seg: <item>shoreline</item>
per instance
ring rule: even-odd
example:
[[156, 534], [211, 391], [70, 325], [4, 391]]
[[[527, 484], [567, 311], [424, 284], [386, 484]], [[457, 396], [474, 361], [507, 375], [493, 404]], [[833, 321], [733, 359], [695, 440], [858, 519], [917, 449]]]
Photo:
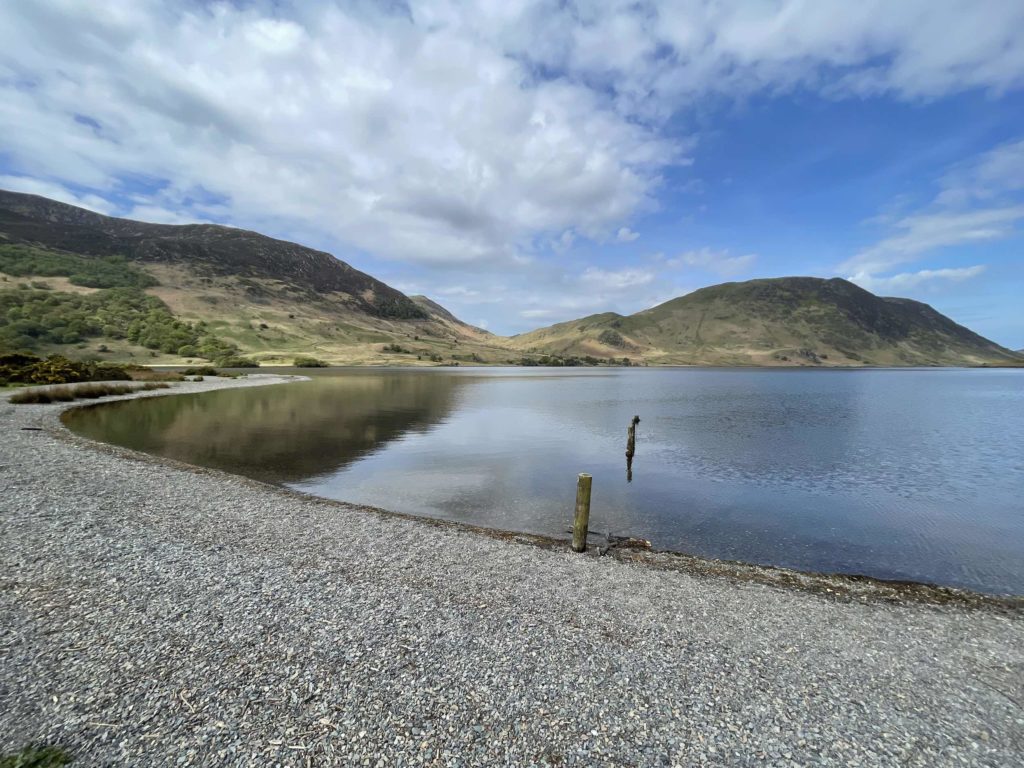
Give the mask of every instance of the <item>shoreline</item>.
[[[607, 557], [644, 566], [702, 576], [750, 582], [826, 595], [835, 599], [877, 600], [891, 602], [910, 601], [928, 604], [953, 604], [975, 608], [994, 608], [1024, 614], [1024, 595], [989, 593], [926, 582], [877, 578], [869, 575], [807, 571], [748, 562], [710, 558], [674, 550], [627, 546], [613, 548], [604, 555], [598, 555], [595, 546], [589, 544], [585, 557]], [[569, 549], [570, 538], [482, 526], [471, 523], [399, 512], [380, 507], [321, 497], [233, 473], [175, 460], [76, 435], [64, 422], [64, 416], [74, 410], [101, 407], [111, 401], [195, 393], [240, 387], [279, 385], [309, 380], [308, 376], [288, 374], [249, 374], [245, 379], [217, 379], [209, 376], [202, 382], [183, 382], [192, 386], [182, 391], [180, 382], [169, 389], [105, 398], [98, 401], [64, 403], [55, 413], [53, 435], [92, 450], [99, 450], [134, 461], [152, 462], [186, 471], [221, 476], [232, 481], [243, 481], [264, 492], [277, 493], [286, 498], [309, 499], [347, 509], [357, 509], [369, 514], [411, 521], [442, 529], [472, 533], [494, 539], [550, 549]]]
[[[637, 550], [616, 550], [604, 557], [572, 554], [560, 540], [491, 530], [337, 502], [80, 438], [58, 421], [67, 405], [12, 405], [0, 399], [3, 565], [0, 586], [0, 753], [37, 743], [64, 745], [83, 765], [302, 765], [359, 763], [463, 765], [682, 765], [718, 763], [1006, 766], [1024, 758], [1024, 723], [1016, 694], [1024, 684], [1024, 625], [1019, 607], [979, 594], [939, 600], [934, 589], [814, 575]], [[191, 382], [139, 395], [147, 397], [287, 381], [254, 376], [247, 380]]]

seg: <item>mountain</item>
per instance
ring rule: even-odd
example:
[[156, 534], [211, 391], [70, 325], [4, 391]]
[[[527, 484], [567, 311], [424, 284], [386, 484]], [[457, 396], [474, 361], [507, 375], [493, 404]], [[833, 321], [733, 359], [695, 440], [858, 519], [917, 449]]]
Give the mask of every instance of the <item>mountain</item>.
[[152, 224], [110, 217], [38, 196], [0, 191], [0, 230], [8, 242], [33, 244], [54, 250], [94, 256], [123, 256], [132, 261], [156, 265], [185, 266], [198, 275], [258, 279], [284, 282], [317, 295], [333, 294], [360, 311], [382, 317], [425, 318], [427, 314], [404, 294], [326, 253], [245, 230], [209, 224], [183, 225]]
[[468, 324], [425, 296], [410, 296], [324, 252], [249, 231], [224, 226], [151, 224], [106, 216], [38, 196], [0, 191], [0, 347], [119, 361], [178, 363], [192, 359], [215, 359], [239, 352], [265, 363], [289, 363], [295, 356], [314, 356], [336, 364], [568, 363], [629, 360], [651, 364], [761, 365], [1024, 365], [1024, 357], [981, 337], [919, 301], [878, 297], [844, 280], [795, 277], [722, 284], [703, 289], [630, 316], [607, 312], [505, 339]]
[[626, 357], [662, 364], [753, 365], [1022, 365], [1024, 358], [955, 323], [926, 304], [908, 299], [879, 297], [845, 280], [807, 277], [788, 277], [724, 284], [708, 287], [628, 317], [609, 312], [555, 325], [511, 338], [511, 343], [520, 350], [552, 354]]
[[[136, 288], [162, 303], [173, 318], [191, 324], [248, 354], [265, 362], [286, 362], [297, 355], [314, 355], [335, 363], [504, 361], [508, 352], [495, 336], [463, 323], [426, 297], [413, 298], [327, 253], [241, 229], [208, 224], [184, 225], [152, 224], [106, 216], [39, 196], [0, 191], [0, 269], [8, 285], [24, 285], [53, 292], [83, 294], [104, 288]], [[142, 356], [149, 362], [178, 362], [183, 356], [169, 343], [155, 350], [114, 334], [67, 335], [73, 342], [51, 332], [33, 346], [46, 353], [75, 342], [83, 354], [101, 351], [111, 359]], [[23, 343], [32, 343], [31, 329], [16, 338]]]

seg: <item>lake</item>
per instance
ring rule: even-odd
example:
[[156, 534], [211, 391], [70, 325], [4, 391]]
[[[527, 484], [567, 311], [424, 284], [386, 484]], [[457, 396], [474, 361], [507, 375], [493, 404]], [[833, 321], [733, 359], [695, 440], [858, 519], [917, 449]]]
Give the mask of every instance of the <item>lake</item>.
[[[656, 547], [710, 557], [820, 571], [930, 582], [996, 593], [1024, 594], [1024, 370], [578, 369], [336, 369], [314, 372], [310, 382], [122, 402], [70, 413], [66, 421], [79, 434], [185, 462], [220, 469], [325, 497], [509, 530], [564, 536], [571, 523], [577, 472], [594, 475], [591, 530], [650, 539]], [[624, 453], [627, 427], [634, 414], [641, 416], [631, 481], [627, 476]]]

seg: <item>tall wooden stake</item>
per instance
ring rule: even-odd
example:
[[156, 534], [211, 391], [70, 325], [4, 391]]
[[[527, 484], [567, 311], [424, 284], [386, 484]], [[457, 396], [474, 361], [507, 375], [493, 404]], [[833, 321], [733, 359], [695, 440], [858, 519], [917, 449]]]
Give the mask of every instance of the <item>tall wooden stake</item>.
[[585, 552], [587, 545], [591, 496], [592, 476], [586, 473], [579, 473], [578, 479], [572, 547], [575, 552]]
[[640, 422], [640, 416], [634, 416], [628, 433], [626, 439], [626, 463], [629, 465], [633, 464], [633, 457], [637, 450], [637, 426]]

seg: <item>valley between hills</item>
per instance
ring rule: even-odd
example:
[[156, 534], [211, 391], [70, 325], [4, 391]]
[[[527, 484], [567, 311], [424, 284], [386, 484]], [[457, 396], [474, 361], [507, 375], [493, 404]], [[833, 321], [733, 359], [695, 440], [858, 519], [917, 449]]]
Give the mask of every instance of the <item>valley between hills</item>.
[[324, 252], [252, 232], [223, 226], [150, 224], [105, 216], [43, 197], [0, 191], [0, 351], [22, 351], [153, 365], [176, 365], [243, 357], [264, 365], [289, 365], [301, 355], [336, 365], [599, 365], [842, 366], [1024, 366], [1024, 353], [1011, 351], [967, 329], [923, 303], [907, 299], [879, 297], [841, 278], [785, 277], [711, 286], [632, 315], [603, 313], [504, 338], [465, 323], [428, 297], [407, 295]]

